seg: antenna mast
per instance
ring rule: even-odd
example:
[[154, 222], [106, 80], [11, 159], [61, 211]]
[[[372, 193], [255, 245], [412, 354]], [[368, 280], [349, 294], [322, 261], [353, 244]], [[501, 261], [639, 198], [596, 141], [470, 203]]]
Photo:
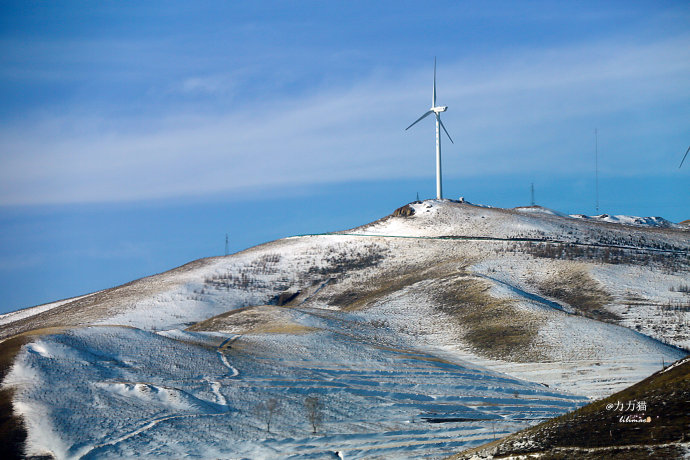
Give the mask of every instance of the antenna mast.
[[228, 235], [226, 232], [225, 239], [225, 255], [226, 257], [229, 253], [229, 240]]
[[599, 196], [598, 173], [598, 130], [599, 129], [595, 128], [595, 186], [596, 208], [596, 212], [599, 213]]
[[531, 183], [531, 206], [535, 206], [534, 189], [534, 183]]

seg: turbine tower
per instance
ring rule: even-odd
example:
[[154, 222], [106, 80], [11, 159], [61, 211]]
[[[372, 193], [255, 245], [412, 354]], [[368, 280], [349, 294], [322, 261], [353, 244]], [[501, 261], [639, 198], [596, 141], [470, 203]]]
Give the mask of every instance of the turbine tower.
[[436, 122], [436, 181], [437, 199], [442, 199], [442, 185], [441, 162], [441, 140], [440, 127], [445, 132], [451, 142], [454, 143], [447, 130], [440, 119], [440, 113], [447, 110], [447, 106], [436, 106], [436, 57], [434, 60], [434, 78], [433, 85], [432, 104], [430, 109], [408, 127], [405, 129], [407, 130], [426, 117], [431, 114], [435, 114]]

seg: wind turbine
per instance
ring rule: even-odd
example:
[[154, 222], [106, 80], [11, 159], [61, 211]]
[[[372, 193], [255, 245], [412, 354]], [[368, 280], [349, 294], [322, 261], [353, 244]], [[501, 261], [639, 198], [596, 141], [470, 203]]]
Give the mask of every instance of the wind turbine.
[[426, 117], [431, 114], [435, 114], [436, 122], [436, 179], [437, 199], [442, 199], [442, 187], [441, 164], [441, 142], [440, 127], [445, 132], [451, 142], [454, 143], [447, 130], [440, 119], [440, 113], [447, 110], [447, 106], [436, 106], [436, 57], [434, 60], [434, 76], [433, 87], [432, 104], [430, 109], [409, 126], [405, 129], [407, 130]]
[[685, 160], [688, 155], [688, 152], [690, 152], [690, 147], [689, 147], [684, 156], [679, 166], [679, 168], [682, 167], [683, 164]]

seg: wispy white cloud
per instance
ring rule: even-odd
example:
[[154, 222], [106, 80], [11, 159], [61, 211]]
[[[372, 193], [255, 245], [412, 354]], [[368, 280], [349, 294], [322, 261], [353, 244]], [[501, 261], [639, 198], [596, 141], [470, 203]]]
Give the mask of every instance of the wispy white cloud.
[[20, 254], [22, 255], [13, 254], [11, 255], [3, 255], [0, 259], [0, 272], [12, 272], [20, 270], [36, 268], [41, 266], [45, 262], [45, 258], [43, 255], [35, 254]]
[[209, 77], [192, 77], [184, 79], [179, 86], [179, 90], [184, 93], [189, 93], [216, 94], [224, 94], [230, 92], [234, 87], [232, 79], [220, 76], [211, 76]]
[[[0, 131], [0, 204], [56, 203], [131, 200], [209, 193], [255, 187], [386, 178], [427, 176], [433, 172], [433, 122], [422, 123], [406, 133], [402, 130], [428, 107], [430, 96], [430, 68], [377, 72], [345, 86], [319, 88], [312, 93], [269, 99], [257, 97], [250, 103], [231, 105], [222, 113], [192, 114], [180, 109], [163, 118], [140, 114], [112, 119], [82, 110], [7, 124]], [[443, 119], [457, 144], [444, 143], [446, 175], [474, 175], [507, 172], [569, 172], [590, 168], [586, 153], [591, 150], [593, 128], [599, 125], [608, 156], [627, 160], [619, 167], [621, 173], [649, 172], [649, 157], [660, 161], [676, 143], [690, 138], [686, 120], [690, 118], [690, 36], [643, 44], [615, 41], [540, 49], [521, 49], [505, 54], [470, 58], [456, 62], [439, 61], [439, 102], [450, 106]], [[215, 74], [183, 78], [174, 90], [191, 94], [226, 95], [238, 90], [233, 75]], [[665, 169], [659, 161], [651, 165], [658, 172]], [[664, 146], [650, 152], [650, 145]]]

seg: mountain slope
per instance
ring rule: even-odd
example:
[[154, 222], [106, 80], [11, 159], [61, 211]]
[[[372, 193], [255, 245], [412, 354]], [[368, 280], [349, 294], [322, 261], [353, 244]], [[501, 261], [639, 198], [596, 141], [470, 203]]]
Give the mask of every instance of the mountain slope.
[[[175, 457], [192, 451], [202, 456], [319, 456], [330, 450], [346, 450], [354, 458], [441, 456], [492, 439], [584, 404], [586, 398], [606, 396], [644, 378], [662, 366], [684, 356], [690, 343], [686, 326], [690, 317], [687, 293], [677, 287], [687, 282], [690, 265], [688, 230], [625, 225], [572, 218], [555, 213], [490, 208], [436, 200], [410, 204], [376, 222], [344, 232], [288, 238], [261, 245], [231, 256], [201, 259], [174, 270], [86, 296], [0, 316], [0, 338], [49, 327], [64, 329], [32, 338], [17, 355], [2, 388], [13, 391], [14, 410], [26, 421], [28, 454], [70, 458], [128, 455], [136, 452]], [[304, 403], [309, 394], [322, 400], [324, 436], [312, 436]], [[274, 399], [282, 403], [268, 433], [263, 426], [262, 402]], [[191, 426], [202, 426], [201, 435], [189, 437]]]
[[544, 458], [578, 458], [582, 459], [611, 458], [629, 459], [644, 458], [686, 458], [690, 448], [690, 439], [686, 438], [690, 430], [690, 359], [686, 358], [658, 372], [631, 387], [565, 415], [512, 435], [506, 438], [452, 458], [467, 459], [513, 458], [530, 454]]

